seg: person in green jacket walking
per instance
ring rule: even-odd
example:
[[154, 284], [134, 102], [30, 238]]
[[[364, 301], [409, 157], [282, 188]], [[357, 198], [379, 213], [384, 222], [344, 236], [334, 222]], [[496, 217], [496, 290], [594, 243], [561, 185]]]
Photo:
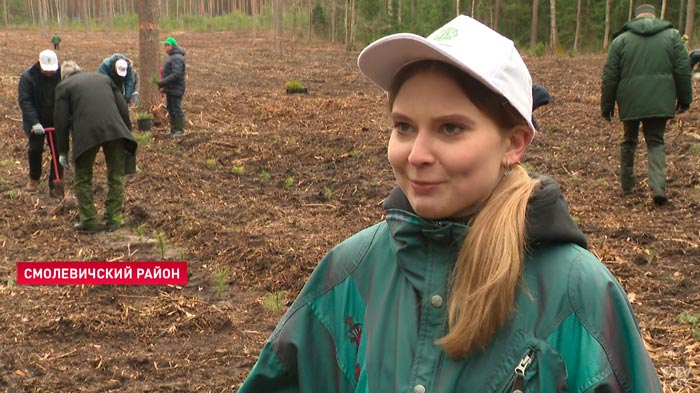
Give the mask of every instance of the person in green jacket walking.
[[398, 184], [384, 201], [385, 220], [357, 233], [334, 248], [323, 258], [264, 346], [239, 393], [310, 392], [394, 392], [411, 393], [498, 392], [662, 392], [658, 375], [644, 345], [631, 305], [617, 280], [587, 248], [586, 239], [569, 215], [568, 207], [555, 180], [527, 172], [519, 162], [533, 137], [531, 76], [512, 41], [473, 19], [462, 14], [426, 38], [404, 32], [377, 40], [359, 53], [359, 69], [387, 93], [392, 126], [387, 156]]
[[648, 151], [648, 177], [654, 203], [660, 205], [667, 204], [664, 135], [667, 121], [678, 113], [687, 111], [692, 101], [692, 87], [689, 55], [679, 33], [669, 22], [655, 18], [655, 8], [647, 3], [636, 7], [634, 19], [625, 24], [610, 46], [602, 73], [601, 98], [602, 117], [610, 122], [614, 113], [614, 106], [617, 101], [620, 120], [623, 122], [624, 134], [621, 146], [621, 158], [620, 181], [623, 195], [633, 194], [635, 185], [634, 161], [639, 131], [641, 124]]

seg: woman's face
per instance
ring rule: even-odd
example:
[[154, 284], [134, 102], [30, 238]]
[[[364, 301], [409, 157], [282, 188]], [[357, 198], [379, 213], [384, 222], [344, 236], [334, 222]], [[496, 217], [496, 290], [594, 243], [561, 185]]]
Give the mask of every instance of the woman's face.
[[398, 90], [391, 112], [393, 128], [388, 147], [388, 157], [399, 185], [417, 214], [428, 219], [461, 218], [474, 213], [489, 196], [503, 176], [503, 167], [507, 162], [506, 153], [509, 147], [509, 140], [492, 119], [478, 109], [463, 92], [457, 82], [442, 72], [418, 72], [408, 79]]

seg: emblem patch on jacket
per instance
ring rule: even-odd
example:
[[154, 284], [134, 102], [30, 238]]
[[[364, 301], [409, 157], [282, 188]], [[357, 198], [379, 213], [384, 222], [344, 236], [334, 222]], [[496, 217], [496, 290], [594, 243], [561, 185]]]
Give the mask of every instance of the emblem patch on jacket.
[[[347, 337], [349, 338], [350, 342], [354, 344], [358, 351], [362, 335], [362, 324], [353, 320], [349, 315], [345, 319], [345, 325], [347, 326], [346, 333]], [[355, 382], [357, 382], [359, 378], [361, 370], [360, 365], [356, 363], [355, 368]]]

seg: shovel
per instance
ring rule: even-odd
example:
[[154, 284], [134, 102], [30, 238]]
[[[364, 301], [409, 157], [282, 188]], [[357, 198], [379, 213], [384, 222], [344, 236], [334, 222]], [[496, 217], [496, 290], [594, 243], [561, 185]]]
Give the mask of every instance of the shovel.
[[53, 191], [56, 197], [63, 199], [65, 195], [65, 191], [63, 179], [61, 177], [60, 172], [58, 166], [58, 156], [55, 145], [54, 140], [54, 135], [55, 127], [46, 127], [45, 130], [48, 136], [50, 149], [54, 172], [55, 178], [53, 182]]

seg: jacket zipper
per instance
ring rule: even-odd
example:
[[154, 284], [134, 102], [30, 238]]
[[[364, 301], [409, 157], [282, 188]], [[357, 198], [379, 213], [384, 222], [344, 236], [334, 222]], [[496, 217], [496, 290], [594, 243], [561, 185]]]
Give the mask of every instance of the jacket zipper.
[[526, 385], [525, 380], [525, 373], [527, 369], [533, 360], [534, 351], [530, 350], [520, 361], [518, 365], [514, 368], [515, 378], [512, 387], [512, 393], [524, 393]]

